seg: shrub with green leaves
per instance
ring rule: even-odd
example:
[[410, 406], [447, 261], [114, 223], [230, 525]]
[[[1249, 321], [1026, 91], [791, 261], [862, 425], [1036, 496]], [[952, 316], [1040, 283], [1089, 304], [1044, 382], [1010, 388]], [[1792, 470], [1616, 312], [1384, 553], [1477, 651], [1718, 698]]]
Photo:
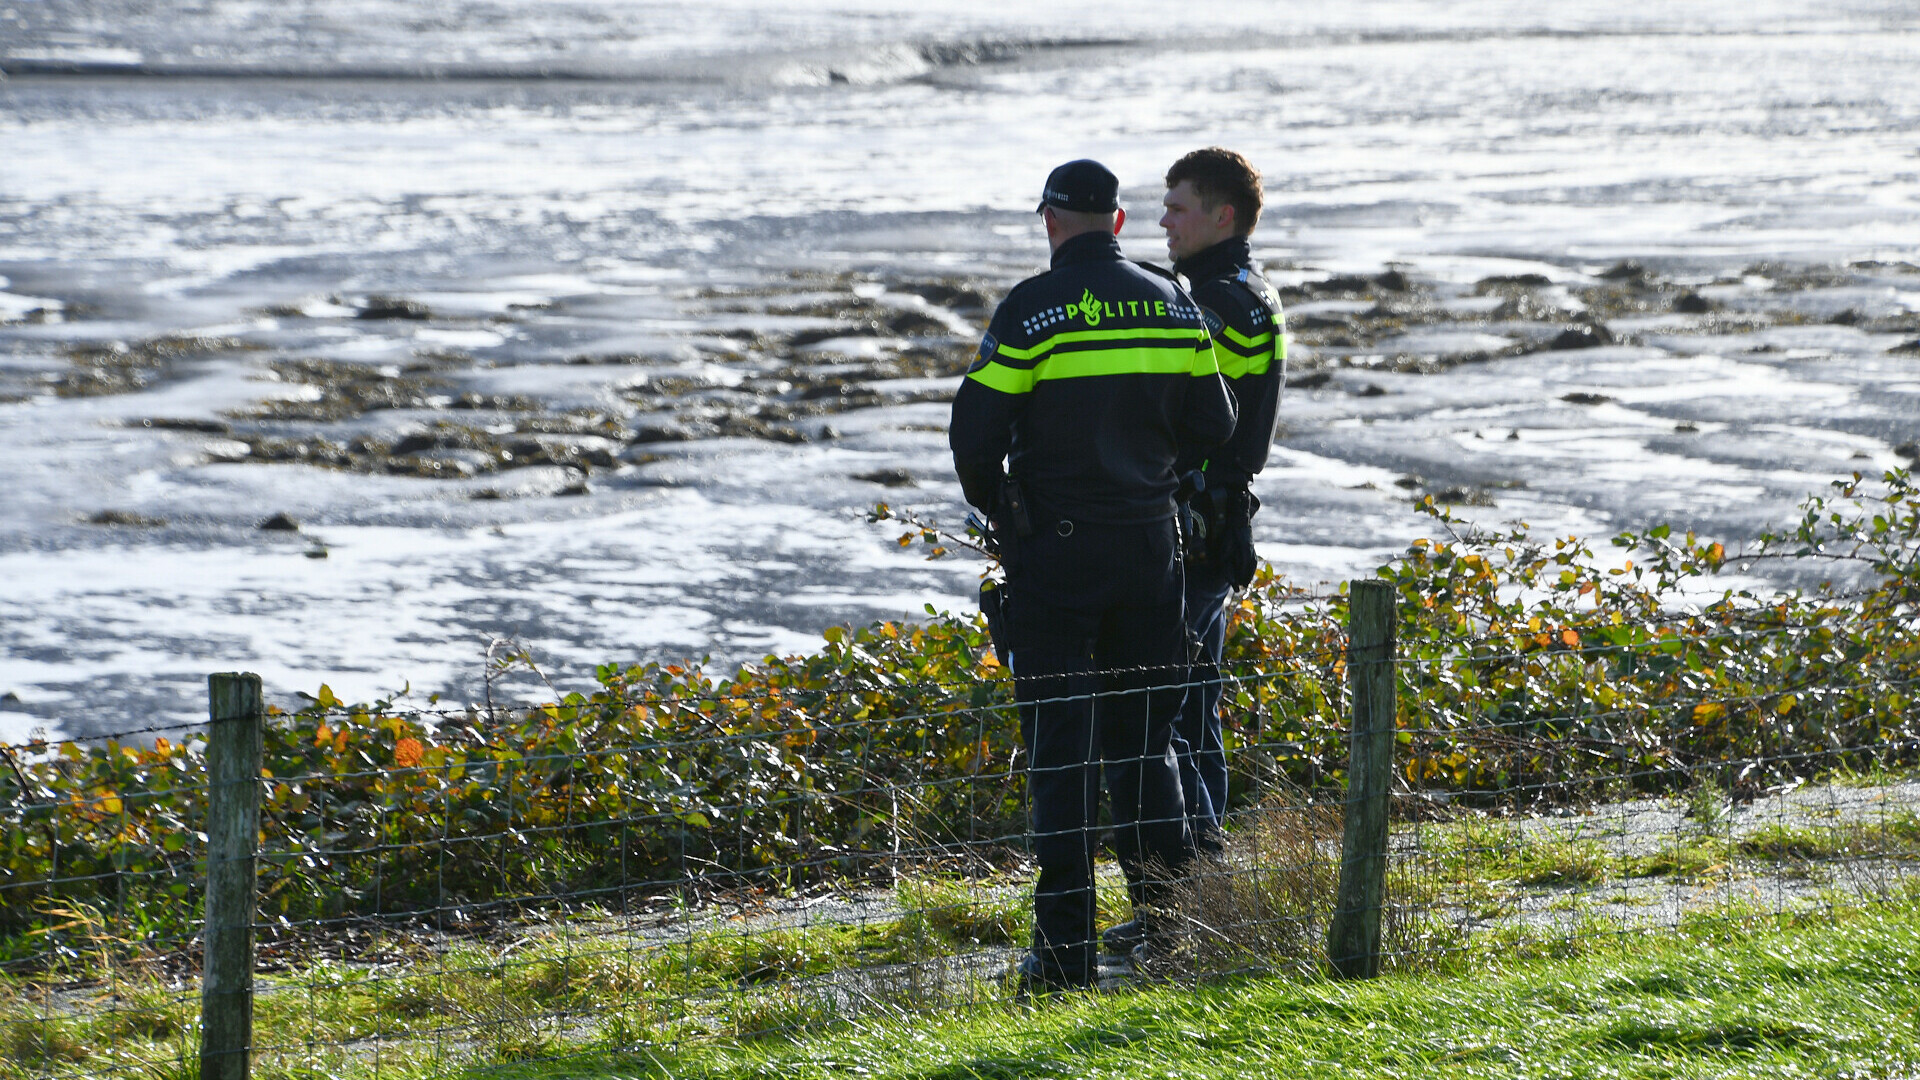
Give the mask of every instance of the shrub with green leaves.
[[[596, 690], [529, 709], [434, 715], [392, 700], [347, 705], [325, 688], [294, 711], [272, 710], [265, 741], [262, 909], [269, 920], [423, 912], [566, 897], [604, 903], [645, 882], [666, 890], [704, 881], [789, 886], [929, 854], [978, 865], [1016, 841], [1024, 826], [1017, 776], [1018, 729], [1007, 672], [994, 660], [981, 619], [929, 611], [928, 622], [829, 628], [819, 652], [766, 659], [721, 676], [696, 665], [601, 666]], [[1510, 806], [1685, 787], [1705, 769], [1729, 785], [1914, 758], [1920, 730], [1911, 705], [1920, 653], [1914, 627], [1920, 588], [1920, 489], [1897, 470], [1873, 482], [1857, 476], [1809, 502], [1798, 524], [1738, 551], [1663, 527], [1619, 535], [1601, 552], [1577, 537], [1539, 538], [1524, 526], [1482, 532], [1427, 501], [1435, 531], [1378, 571], [1400, 594], [1400, 774], [1407, 785]], [[193, 931], [204, 811], [202, 743], [70, 744], [10, 747], [0, 781], [0, 959], [69, 957], [101, 936], [81, 909], [115, 922], [115, 942], [159, 949]], [[1279, 788], [1338, 786], [1344, 770], [1344, 593], [1313, 597], [1267, 569], [1235, 600], [1225, 653], [1228, 746], [1237, 805], [1258, 804]], [[1715, 574], [1769, 560], [1824, 560], [1853, 573], [1839, 584], [1788, 593], [1712, 587]]]

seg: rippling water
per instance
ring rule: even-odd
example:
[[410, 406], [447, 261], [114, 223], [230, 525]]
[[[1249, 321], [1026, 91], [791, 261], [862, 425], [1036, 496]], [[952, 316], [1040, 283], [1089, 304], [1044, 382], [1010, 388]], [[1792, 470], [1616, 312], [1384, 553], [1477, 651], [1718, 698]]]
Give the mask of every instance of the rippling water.
[[[1129, 252], [1158, 259], [1158, 177], [1178, 153], [1211, 142], [1240, 148], [1266, 172], [1269, 203], [1255, 251], [1296, 294], [1297, 367], [1326, 374], [1290, 393], [1274, 465], [1261, 479], [1263, 551], [1307, 582], [1354, 574], [1426, 531], [1406, 496], [1453, 489], [1477, 492], [1475, 515], [1592, 535], [1666, 518], [1738, 540], [1838, 474], [1905, 463], [1895, 448], [1920, 434], [1920, 359], [1896, 347], [1919, 336], [1920, 197], [1920, 21], [1906, 4], [1539, 5], [1518, 3], [1195, 5], [1120, 3], [1005, 8], [969, 3], [276, 3], [0, 2], [0, 647], [0, 737], [40, 724], [80, 733], [196, 716], [208, 670], [258, 669], [279, 693], [328, 681], [347, 698], [402, 686], [473, 697], [487, 641], [517, 636], [565, 686], [602, 661], [712, 655], [720, 664], [810, 646], [823, 624], [967, 606], [976, 565], [918, 560], [862, 515], [879, 498], [957, 521], [941, 398], [994, 298], [1046, 261], [1031, 203], [1049, 166], [1071, 156], [1101, 157], [1122, 177]], [[1649, 270], [1638, 308], [1604, 311], [1616, 345], [1531, 353], [1627, 258]], [[1392, 267], [1413, 287], [1340, 292], [1318, 283]], [[329, 465], [263, 459], [325, 442], [343, 455]], [[1534, 274], [1525, 305], [1478, 281]], [[397, 470], [393, 449], [453, 433]], [[275, 512], [298, 519], [299, 533], [255, 528]], [[1712, 311], [1674, 311], [1687, 292]]]

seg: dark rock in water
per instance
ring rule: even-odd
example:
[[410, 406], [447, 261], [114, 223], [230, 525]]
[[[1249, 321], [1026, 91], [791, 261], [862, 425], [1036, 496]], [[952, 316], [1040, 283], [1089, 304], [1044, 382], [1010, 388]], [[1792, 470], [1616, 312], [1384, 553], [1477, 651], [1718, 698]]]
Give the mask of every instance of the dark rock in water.
[[1368, 398], [1385, 396], [1390, 392], [1384, 388], [1372, 382], [1353, 392], [1356, 396]]
[[1578, 405], [1596, 405], [1611, 402], [1615, 399], [1607, 395], [1587, 392], [1574, 392], [1562, 395], [1561, 400]]
[[922, 312], [912, 311], [905, 311], [887, 320], [886, 326], [891, 332], [902, 335], [923, 334], [944, 334], [949, 332], [949, 327], [942, 321]]
[[420, 302], [403, 298], [376, 295], [369, 296], [356, 314], [356, 318], [366, 320], [376, 320], [395, 319], [421, 321], [431, 319], [433, 314], [430, 308]]
[[9, 691], [0, 695], [0, 708], [6, 708], [11, 709], [16, 708], [23, 704], [22, 700], [14, 691]]
[[1920, 338], [1915, 338], [1886, 350], [1890, 353], [1900, 355], [1915, 355], [1920, 356]]
[[203, 419], [187, 419], [153, 418], [139, 421], [138, 426], [151, 429], [181, 431], [208, 434], [231, 434], [232, 426], [222, 421]]
[[959, 310], [983, 310], [990, 306], [990, 298], [983, 290], [970, 285], [941, 282], [902, 285], [901, 291], [918, 295], [931, 303]]
[[1920, 444], [1910, 441], [1894, 446], [1894, 452], [1898, 455], [1910, 459], [1920, 459]]
[[1694, 291], [1688, 291], [1675, 299], [1672, 305], [1674, 312], [1692, 314], [1703, 314], [1717, 310], [1718, 306], [1714, 302]]
[[792, 335], [788, 342], [791, 347], [802, 347], [812, 345], [835, 338], [863, 336], [877, 336], [880, 330], [875, 324], [863, 323], [822, 329], [800, 331]]
[[816, 401], [827, 399], [840, 398], [844, 399], [862, 395], [877, 398], [868, 388], [858, 385], [842, 383], [824, 383], [805, 388], [799, 395], [801, 401]]
[[442, 442], [437, 435], [425, 432], [416, 432], [404, 436], [391, 447], [389, 452], [396, 456], [403, 456], [417, 454], [425, 451], [439, 448]]
[[1618, 281], [1644, 281], [1649, 275], [1647, 268], [1635, 260], [1623, 260], [1597, 275], [1600, 279]]
[[1317, 294], [1362, 294], [1370, 292], [1374, 286], [1373, 279], [1355, 275], [1340, 275], [1322, 281], [1304, 283], [1305, 288]]
[[1333, 380], [1329, 371], [1315, 371], [1288, 380], [1285, 385], [1289, 389], [1317, 389], [1327, 385]]
[[1602, 324], [1587, 325], [1583, 324], [1570, 327], [1552, 339], [1546, 347], [1550, 350], [1570, 350], [1596, 347], [1615, 343], [1615, 338], [1609, 329]]
[[891, 468], [858, 474], [854, 474], [852, 478], [888, 487], [908, 487], [917, 486], [912, 474], [903, 468]]
[[583, 471], [572, 476], [566, 486], [556, 493], [559, 496], [573, 497], [578, 496], [584, 496], [590, 493], [587, 476]]
[[817, 431], [817, 438], [824, 441], [838, 440], [842, 437], [840, 431], [831, 425], [824, 425]]
[[1550, 286], [1553, 282], [1545, 275], [1534, 272], [1516, 275], [1498, 275], [1482, 278], [1476, 284], [1476, 292], [1483, 292], [1515, 287], [1538, 288]]
[[167, 524], [166, 519], [151, 517], [132, 512], [115, 510], [103, 510], [86, 519], [89, 524], [111, 526], [151, 528], [162, 527]]
[[258, 523], [257, 529], [264, 531], [298, 532], [300, 528], [298, 521], [290, 515], [284, 512], [279, 512]]
[[1863, 315], [1856, 309], [1850, 308], [1828, 317], [1827, 322], [1834, 325], [1853, 326], [1861, 321]]
[[1495, 502], [1487, 492], [1476, 488], [1452, 487], [1429, 493], [1435, 503], [1484, 507], [1496, 506]]
[[1413, 284], [1404, 272], [1396, 269], [1386, 271], [1374, 277], [1373, 281], [1379, 288], [1395, 292], [1406, 292], [1411, 290]]
[[695, 436], [687, 428], [677, 425], [643, 424], [636, 429], [629, 442], [634, 443], [681, 442], [692, 440]]
[[538, 406], [530, 399], [516, 395], [484, 395], [472, 392], [464, 392], [447, 404], [447, 409], [468, 410], [489, 409], [507, 411], [531, 411]]
[[497, 501], [503, 498], [502, 493], [496, 488], [484, 488], [472, 491], [468, 498], [478, 501]]
[[1691, 422], [1684, 421], [1675, 425], [1674, 430], [1677, 433], [1682, 433], [1687, 434], [1698, 433], [1700, 429], [1697, 425]]
[[327, 548], [321, 546], [317, 546], [307, 550], [303, 553], [306, 558], [313, 559], [325, 559], [329, 557], [329, 553]]
[[1291, 317], [1287, 320], [1289, 329], [1294, 330], [1338, 329], [1353, 329], [1354, 323], [1350, 317], [1340, 315], [1315, 313], [1296, 317]]

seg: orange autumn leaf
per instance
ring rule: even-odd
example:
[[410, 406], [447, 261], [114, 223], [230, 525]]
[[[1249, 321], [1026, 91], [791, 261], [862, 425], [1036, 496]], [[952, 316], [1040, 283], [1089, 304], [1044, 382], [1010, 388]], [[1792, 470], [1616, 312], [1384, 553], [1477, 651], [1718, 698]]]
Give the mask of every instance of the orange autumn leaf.
[[399, 739], [394, 746], [394, 761], [397, 766], [404, 768], [411, 768], [420, 764], [425, 750], [420, 740], [410, 736]]
[[1566, 647], [1571, 649], [1579, 647], [1580, 641], [1578, 633], [1574, 630], [1569, 628], [1562, 631], [1560, 637], [1562, 642]]

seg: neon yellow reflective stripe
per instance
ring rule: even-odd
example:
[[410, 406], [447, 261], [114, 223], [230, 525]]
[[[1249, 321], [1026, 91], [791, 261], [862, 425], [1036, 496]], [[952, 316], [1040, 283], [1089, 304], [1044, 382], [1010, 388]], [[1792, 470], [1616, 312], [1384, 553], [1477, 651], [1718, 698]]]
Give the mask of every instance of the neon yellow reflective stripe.
[[1182, 343], [1171, 347], [1133, 347], [1058, 353], [1038, 363], [1034, 370], [1036, 381], [1124, 374], [1184, 374], [1199, 367], [1201, 353]]
[[1204, 349], [1196, 349], [1192, 361], [1190, 372], [1194, 377], [1204, 377], [1221, 373], [1217, 352], [1213, 344], [1210, 341]]
[[1030, 392], [1035, 384], [1035, 371], [1030, 368], [1013, 368], [995, 361], [988, 364], [979, 370], [971, 373], [966, 377], [992, 389], [1009, 394], [1020, 394]]
[[1230, 326], [1222, 326], [1221, 335], [1231, 344], [1244, 351], [1248, 351], [1266, 346], [1274, 339], [1271, 330], [1249, 337], [1241, 334]]
[[1030, 392], [1038, 382], [1053, 380], [1131, 374], [1172, 374], [1211, 375], [1219, 370], [1212, 348], [1196, 349], [1184, 342], [1164, 347], [1141, 346], [1057, 353], [1042, 360], [1030, 368], [1017, 368], [994, 361], [967, 377], [1002, 393], [1017, 394]]
[[[1133, 328], [1129, 329], [1069, 331], [1054, 335], [1036, 345], [1025, 349], [998, 344], [993, 360], [967, 377], [993, 389], [1012, 394], [1027, 393], [1040, 381], [1122, 374], [1214, 374], [1220, 369], [1209, 337], [1192, 328]], [[1167, 346], [1135, 345], [1063, 351], [1056, 351], [1060, 346], [1080, 343], [1165, 340]], [[1039, 359], [1030, 366], [1017, 366], [1001, 362], [1001, 357], [1017, 362]]]
[[1022, 349], [1000, 344], [995, 354], [1014, 360], [1028, 360], [1043, 356], [1061, 345], [1082, 342], [1125, 340], [1150, 340], [1195, 341], [1201, 336], [1197, 330], [1189, 328], [1135, 328], [1127, 329], [1066, 331], [1052, 336], [1028, 348]]
[[1266, 332], [1250, 337], [1240, 334], [1231, 327], [1223, 327], [1222, 337], [1216, 340], [1226, 361], [1221, 366], [1221, 373], [1229, 378], [1240, 378], [1250, 375], [1261, 375], [1269, 371], [1273, 360], [1285, 360], [1285, 340], [1283, 335]]

